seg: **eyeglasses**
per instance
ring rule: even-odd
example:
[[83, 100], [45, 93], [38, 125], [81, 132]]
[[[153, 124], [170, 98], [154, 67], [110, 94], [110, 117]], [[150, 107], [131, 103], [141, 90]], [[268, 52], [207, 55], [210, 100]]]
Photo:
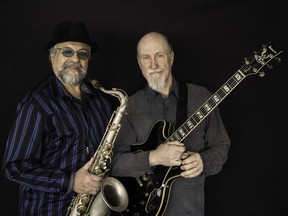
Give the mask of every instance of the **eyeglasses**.
[[86, 60], [90, 58], [90, 52], [84, 49], [83, 49], [76, 51], [72, 50], [74, 49], [67, 47], [63, 47], [65, 48], [57, 48], [55, 49], [60, 50], [63, 56], [67, 57], [71, 58], [70, 57], [74, 56], [75, 52], [76, 53], [78, 58], [82, 60]]

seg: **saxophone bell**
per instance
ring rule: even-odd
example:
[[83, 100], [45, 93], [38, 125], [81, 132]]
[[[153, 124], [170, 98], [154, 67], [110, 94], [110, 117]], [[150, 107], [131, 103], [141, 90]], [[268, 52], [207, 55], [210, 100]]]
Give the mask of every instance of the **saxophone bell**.
[[109, 215], [111, 211], [112, 210], [116, 212], [121, 212], [125, 210], [128, 206], [129, 201], [127, 192], [125, 188], [121, 182], [115, 178], [111, 177], [106, 177], [103, 181], [102, 183], [101, 190], [95, 198], [90, 210], [90, 215], [97, 216]]

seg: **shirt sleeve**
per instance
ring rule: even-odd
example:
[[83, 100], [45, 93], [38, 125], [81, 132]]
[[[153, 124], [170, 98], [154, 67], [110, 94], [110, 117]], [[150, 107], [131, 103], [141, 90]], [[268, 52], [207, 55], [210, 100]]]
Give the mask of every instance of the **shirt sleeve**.
[[113, 151], [114, 151], [114, 155], [111, 166], [111, 174], [115, 176], [132, 177], [138, 177], [146, 173], [151, 173], [152, 171], [149, 164], [149, 155], [150, 151], [143, 151], [131, 152], [130, 148], [130, 144], [135, 143], [136, 141], [136, 137], [135, 133], [127, 116], [124, 116], [121, 122], [121, 128], [119, 133], [116, 139], [115, 145]]
[[4, 174], [8, 179], [36, 190], [39, 190], [47, 192], [51, 192], [66, 193], [69, 187], [71, 172], [65, 172], [59, 168], [51, 167], [42, 163], [41, 154], [43, 147], [42, 143], [44, 138], [43, 135], [45, 128], [45, 122], [42, 115], [32, 103], [26, 103], [26, 104], [18, 106], [18, 114], [9, 134], [6, 145], [6, 150], [4, 154], [3, 166]]
[[220, 112], [218, 108], [215, 108], [207, 119], [206, 124], [206, 131], [204, 139], [205, 146], [205, 150], [200, 153], [202, 159], [204, 164], [204, 170], [203, 174], [207, 176], [216, 174], [221, 171], [224, 164], [228, 158], [228, 154], [231, 143], [228, 135], [220, 115]]

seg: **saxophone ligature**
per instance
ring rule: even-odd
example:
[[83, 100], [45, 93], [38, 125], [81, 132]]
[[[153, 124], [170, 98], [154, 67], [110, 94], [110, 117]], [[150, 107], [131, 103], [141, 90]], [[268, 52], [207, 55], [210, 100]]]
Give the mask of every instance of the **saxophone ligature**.
[[109, 176], [109, 166], [113, 154], [112, 150], [114, 146], [114, 143], [121, 126], [120, 122], [122, 117], [127, 112], [125, 112], [128, 102], [128, 96], [123, 90], [115, 88], [108, 90], [102, 87], [98, 81], [89, 79], [94, 87], [106, 93], [118, 98], [120, 104], [113, 113], [110, 119], [104, 135], [96, 152], [93, 157], [93, 162], [89, 169], [90, 173], [103, 177], [101, 189], [96, 195], [84, 194], [78, 193], [73, 199], [68, 209], [66, 216], [108, 216], [112, 210], [116, 212], [122, 212], [127, 208], [129, 200], [128, 198], [128, 194], [123, 184], [115, 178]]

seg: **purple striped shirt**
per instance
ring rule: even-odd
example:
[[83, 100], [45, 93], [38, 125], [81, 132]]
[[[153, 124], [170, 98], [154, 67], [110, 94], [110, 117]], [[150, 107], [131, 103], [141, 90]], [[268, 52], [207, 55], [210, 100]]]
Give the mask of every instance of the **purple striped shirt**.
[[39, 216], [43, 215], [48, 216], [65, 215], [75, 193], [72, 191], [70, 179], [74, 179], [73, 174], [88, 161], [94, 154], [104, 134], [112, 112], [110, 101], [107, 95], [101, 91], [95, 88], [85, 79], [81, 85], [82, 97], [81, 101], [74, 98], [67, 92], [59, 80], [53, 75], [42, 82], [38, 87], [27, 93], [23, 100], [20, 102], [17, 108], [17, 116], [7, 140], [6, 149], [3, 162], [3, 168], [5, 176], [10, 180], [20, 184], [19, 211], [19, 215]]

